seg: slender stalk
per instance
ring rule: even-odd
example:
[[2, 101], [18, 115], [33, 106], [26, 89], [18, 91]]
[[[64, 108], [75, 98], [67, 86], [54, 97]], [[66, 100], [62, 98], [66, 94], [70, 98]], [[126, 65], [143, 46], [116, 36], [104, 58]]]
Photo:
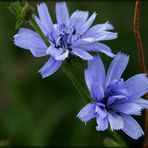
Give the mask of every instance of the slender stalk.
[[112, 132], [110, 128], [108, 131], [110, 134], [111, 135], [112, 135], [115, 140], [120, 143], [120, 145], [124, 147], [124, 148], [128, 148], [127, 144], [123, 141], [119, 134], [115, 132]]
[[140, 14], [141, 4], [141, 0], [136, 0], [135, 6], [134, 19], [134, 23], [133, 21], [134, 27], [134, 31], [137, 47], [137, 49], [139, 61], [141, 72], [147, 73], [146, 67], [145, 64], [144, 52], [143, 47], [142, 41], [139, 30], [139, 24]]
[[[145, 64], [144, 52], [143, 47], [142, 41], [139, 30], [139, 24], [140, 14], [141, 4], [141, 0], [136, 0], [135, 6], [134, 19], [134, 32], [137, 46], [137, 50], [139, 59], [140, 68], [142, 73], [146, 73], [147, 75], [147, 70]], [[145, 135], [143, 147], [146, 148], [144, 147], [148, 147], [148, 109], [145, 113]], [[145, 98], [148, 100], [148, 94], [146, 94]]]
[[30, 22], [33, 27], [36, 31], [37, 33], [38, 31], [38, 33], [47, 46], [50, 46], [50, 42], [49, 42], [44, 34], [37, 23], [35, 19], [35, 16], [33, 16], [30, 18]]
[[70, 70], [68, 70], [70, 69], [63, 66], [65, 65], [62, 65], [62, 68], [65, 73], [69, 79], [72, 83], [73, 85], [76, 89], [80, 95], [85, 101], [86, 102], [91, 102], [92, 101], [90, 97], [90, 95], [89, 97], [87, 93], [86, 95], [86, 92], [81, 86], [78, 81], [74, 76]]

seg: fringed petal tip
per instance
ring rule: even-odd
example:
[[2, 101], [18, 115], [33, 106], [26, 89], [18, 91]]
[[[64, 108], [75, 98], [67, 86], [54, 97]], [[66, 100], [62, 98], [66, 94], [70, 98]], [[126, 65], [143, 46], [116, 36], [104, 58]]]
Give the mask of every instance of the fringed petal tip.
[[141, 97], [148, 92], [148, 79], [146, 75], [147, 74], [138, 74], [134, 76], [125, 81], [125, 85], [124, 85], [131, 94], [129, 97], [132, 98], [137, 98]]
[[88, 104], [81, 109], [81, 110], [77, 115], [77, 116], [80, 120], [86, 124], [87, 122], [94, 118], [95, 118], [96, 114], [95, 115], [95, 111], [94, 107], [95, 109], [95, 104], [90, 103]]
[[46, 7], [47, 6], [45, 2], [40, 2], [42, 3], [37, 4], [37, 8], [42, 7]]
[[113, 30], [114, 28], [114, 26], [108, 21], [107, 21], [103, 24], [106, 25], [106, 30]]
[[128, 115], [122, 114], [122, 117], [124, 121], [124, 128], [122, 129], [127, 135], [133, 139], [137, 140], [144, 135], [144, 133], [142, 129], [136, 120], [132, 117]]
[[63, 61], [59, 61], [55, 60], [52, 56], [39, 71], [39, 72], [42, 76], [42, 78], [45, 78], [51, 75], [57, 71], [62, 64]]
[[86, 125], [88, 121], [83, 120], [83, 118], [82, 118], [78, 115], [77, 114], [77, 118]]

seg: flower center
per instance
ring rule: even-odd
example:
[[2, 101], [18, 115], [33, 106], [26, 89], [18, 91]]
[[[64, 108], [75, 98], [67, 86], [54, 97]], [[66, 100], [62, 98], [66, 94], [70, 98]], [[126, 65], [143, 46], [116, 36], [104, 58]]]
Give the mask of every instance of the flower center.
[[104, 107], [108, 110], [112, 110], [112, 105], [117, 104], [119, 104], [123, 102], [127, 101], [127, 98], [124, 92], [125, 92], [125, 88], [123, 86], [124, 82], [121, 78], [121, 80], [116, 81], [118, 80], [116, 80], [110, 84], [107, 88], [105, 92], [105, 96], [103, 100], [102, 99], [102, 103], [106, 106]]
[[57, 38], [55, 43], [55, 47], [57, 48], [61, 48], [65, 51], [67, 50], [71, 50], [71, 49], [70, 47], [73, 40], [73, 38], [75, 34], [75, 30], [73, 26], [68, 26], [68, 27], [63, 24], [62, 24], [58, 26], [57, 29]]
[[69, 34], [65, 32], [62, 32], [59, 37], [59, 44], [61, 45], [58, 45], [64, 49], [69, 49], [67, 48], [71, 45], [69, 41], [68, 40]]

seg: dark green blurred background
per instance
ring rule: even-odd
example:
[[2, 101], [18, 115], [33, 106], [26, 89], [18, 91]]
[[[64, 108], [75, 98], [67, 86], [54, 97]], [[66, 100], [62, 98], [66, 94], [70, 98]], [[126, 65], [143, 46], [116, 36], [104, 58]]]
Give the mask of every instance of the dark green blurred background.
[[[14, 146], [22, 145], [23, 146], [96, 146], [117, 145], [110, 139], [111, 137], [108, 132], [97, 132], [95, 128], [96, 124], [96, 120], [89, 122], [86, 126], [75, 117], [79, 111], [85, 104], [70, 82], [64, 74], [61, 69], [50, 77], [43, 79], [41, 77], [37, 72], [44, 64], [48, 57], [38, 58], [33, 57], [30, 52], [28, 52], [13, 45], [13, 36], [17, 31], [15, 27], [16, 20], [14, 15], [10, 13], [7, 7], [9, 6], [11, 2], [4, 2], [0, 2], [0, 78], [0, 145], [3, 146], [7, 145]], [[134, 1], [107, 1], [98, 1], [91, 2], [87, 1], [75, 2], [67, 2], [71, 14], [75, 9], [85, 10], [89, 10], [91, 14], [96, 11], [98, 15], [94, 24], [103, 23], [106, 21], [110, 21], [115, 27], [115, 31], [119, 33], [118, 39], [104, 42], [109, 45], [114, 53], [121, 51], [130, 55], [130, 62], [123, 76], [125, 79], [140, 72], [133, 29]], [[148, 11], [148, 2], [144, 1], [142, 5], [140, 24], [140, 30], [145, 51], [145, 56], [146, 62], [148, 57], [148, 46], [147, 42], [148, 32], [148, 21], [147, 17]], [[142, 144], [143, 138], [137, 141], [131, 139], [121, 132], [117, 132], [121, 135], [128, 145], [133, 146], [141, 146]], [[79, 65], [72, 71], [87, 90], [83, 78], [83, 69], [85, 68]], [[47, 2], [52, 17], [55, 21], [55, 15], [54, 8], [55, 2]], [[107, 69], [111, 59], [101, 54]], [[144, 113], [141, 117], [136, 118], [144, 129]], [[41, 2], [39, 1], [30, 4], [36, 8], [36, 3]]]

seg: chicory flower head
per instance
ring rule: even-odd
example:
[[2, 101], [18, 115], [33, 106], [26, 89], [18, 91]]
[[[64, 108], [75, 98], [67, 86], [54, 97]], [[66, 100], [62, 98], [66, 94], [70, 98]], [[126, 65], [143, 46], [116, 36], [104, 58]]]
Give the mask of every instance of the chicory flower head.
[[96, 131], [103, 131], [107, 129], [110, 123], [111, 130], [121, 130], [125, 132], [129, 136], [134, 139], [138, 139], [140, 136], [144, 135], [144, 133], [140, 126], [136, 121], [131, 115], [140, 115], [142, 109], [148, 109], [148, 101], [141, 98], [144, 94], [148, 92], [148, 80], [145, 74], [138, 74], [132, 77], [125, 81], [121, 77], [128, 63], [129, 57], [119, 52], [115, 57], [110, 66], [107, 75], [105, 75], [105, 71], [104, 66], [99, 56], [95, 56], [93, 60], [88, 61], [88, 68], [85, 72], [85, 79], [88, 88], [94, 100], [95, 101], [88, 104], [78, 113], [77, 117], [79, 117], [81, 121], [87, 123], [90, 119], [96, 118], [97, 124]]
[[88, 18], [89, 14], [88, 11], [84, 11], [76, 10], [70, 17], [69, 14], [68, 9], [65, 2], [57, 2], [55, 7], [56, 13], [57, 23], [54, 24], [52, 21], [46, 5], [47, 4], [43, 3], [37, 6], [39, 17], [34, 17], [39, 26], [51, 45], [47, 47], [39, 35], [35, 32], [29, 29], [21, 28], [18, 33], [14, 37], [14, 44], [19, 47], [30, 50], [34, 57], [40, 57], [48, 55], [51, 56], [47, 63], [43, 66], [39, 72], [41, 73], [42, 77], [46, 77], [52, 74], [60, 67], [62, 63], [69, 55], [69, 54], [77, 56], [84, 60], [91, 60], [94, 58], [87, 52], [89, 51], [98, 52], [102, 52], [111, 57], [115, 56], [113, 55], [109, 47], [102, 43], [98, 42], [104, 40], [111, 40], [117, 38], [117, 33], [110, 32], [114, 27], [108, 22], [101, 24], [96, 25], [90, 28], [94, 21], [96, 17], [96, 13], [94, 13]]

